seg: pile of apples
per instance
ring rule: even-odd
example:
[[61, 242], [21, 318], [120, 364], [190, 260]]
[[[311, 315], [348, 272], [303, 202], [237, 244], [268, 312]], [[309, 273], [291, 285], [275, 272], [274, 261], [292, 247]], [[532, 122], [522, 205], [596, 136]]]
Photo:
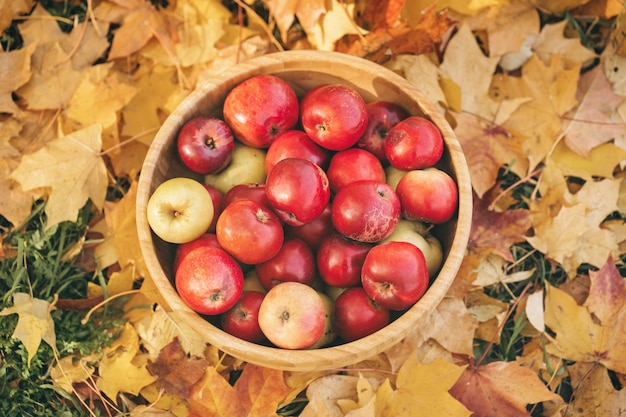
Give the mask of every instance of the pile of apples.
[[307, 349], [356, 340], [376, 332], [420, 299], [439, 270], [443, 258], [441, 244], [430, 229], [450, 220], [457, 210], [458, 188], [449, 174], [435, 167], [444, 152], [444, 140], [437, 126], [424, 117], [409, 114], [403, 107], [388, 101], [366, 102], [356, 90], [345, 84], [322, 84], [298, 96], [290, 84], [275, 75], [255, 75], [235, 86], [225, 97], [221, 117], [199, 116], [185, 122], [176, 139], [178, 157], [186, 167], [204, 181], [183, 177], [171, 178], [158, 186], [148, 201], [147, 214], [150, 227], [159, 238], [177, 245], [174, 263], [175, 286], [182, 300], [193, 310], [219, 324], [224, 331], [248, 341], [289, 349]]

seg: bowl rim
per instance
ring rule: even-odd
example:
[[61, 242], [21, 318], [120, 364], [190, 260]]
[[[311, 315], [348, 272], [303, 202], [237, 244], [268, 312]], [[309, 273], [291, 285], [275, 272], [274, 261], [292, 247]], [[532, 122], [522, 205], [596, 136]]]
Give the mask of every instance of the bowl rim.
[[[143, 257], [149, 274], [167, 306], [163, 306], [173, 319], [186, 321], [195, 329], [207, 324], [211, 332], [200, 334], [206, 341], [220, 350], [241, 360], [274, 369], [306, 371], [340, 368], [374, 356], [401, 341], [414, 326], [419, 324], [438, 305], [453, 282], [461, 265], [469, 239], [472, 219], [472, 193], [469, 170], [464, 154], [453, 130], [441, 112], [410, 82], [386, 67], [358, 57], [337, 52], [312, 50], [300, 51], [293, 50], [270, 53], [256, 57], [235, 65], [198, 85], [166, 119], [159, 129], [146, 155], [138, 181], [136, 213], [137, 232]], [[170, 134], [192, 110], [190, 103], [194, 103], [207, 94], [223, 93], [222, 85], [235, 79], [242, 80], [258, 73], [258, 68], [298, 69], [308, 61], [331, 61], [336, 65], [361, 69], [379, 74], [399, 88], [417, 102], [424, 112], [441, 130], [459, 191], [459, 199], [453, 238], [440, 270], [424, 295], [419, 301], [383, 329], [358, 340], [334, 346], [308, 350], [290, 350], [247, 342], [223, 331], [192, 311], [179, 297], [174, 287], [161, 267], [156, 253], [151, 230], [147, 222], [145, 206], [153, 188], [152, 177], [158, 168], [158, 158]]]

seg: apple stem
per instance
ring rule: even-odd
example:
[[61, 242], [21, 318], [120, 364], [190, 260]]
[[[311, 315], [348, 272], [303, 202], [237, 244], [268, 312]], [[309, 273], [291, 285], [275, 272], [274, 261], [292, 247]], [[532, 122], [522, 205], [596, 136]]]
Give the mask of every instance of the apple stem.
[[284, 311], [280, 314], [279, 318], [284, 322], [287, 322], [289, 320], [290, 316], [289, 312], [288, 311]]
[[213, 137], [207, 136], [205, 143], [209, 148], [209, 149], [213, 149], [212, 150], [216, 148], [215, 143], [215, 141]]

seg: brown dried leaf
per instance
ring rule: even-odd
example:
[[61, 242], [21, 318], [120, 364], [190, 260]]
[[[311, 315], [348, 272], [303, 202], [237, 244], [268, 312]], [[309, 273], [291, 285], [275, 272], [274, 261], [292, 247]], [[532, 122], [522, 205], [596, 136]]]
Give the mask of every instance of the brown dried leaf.
[[203, 358], [194, 356], [188, 356], [183, 350], [178, 338], [176, 337], [167, 345], [162, 349], [156, 361], [149, 361], [147, 367], [151, 374], [156, 376], [156, 384], [158, 388], [162, 389], [167, 393], [179, 396], [186, 399], [190, 396], [191, 387], [203, 376], [209, 363]]
[[519, 209], [509, 210], [502, 212], [497, 212], [489, 209], [489, 203], [491, 199], [488, 194], [482, 199], [478, 198], [474, 198], [474, 210], [472, 227], [468, 247], [472, 252], [485, 255], [492, 253], [498, 254], [508, 261], [513, 261], [512, 255], [509, 249], [512, 244], [524, 241], [524, 236], [532, 224], [530, 214], [527, 210]]

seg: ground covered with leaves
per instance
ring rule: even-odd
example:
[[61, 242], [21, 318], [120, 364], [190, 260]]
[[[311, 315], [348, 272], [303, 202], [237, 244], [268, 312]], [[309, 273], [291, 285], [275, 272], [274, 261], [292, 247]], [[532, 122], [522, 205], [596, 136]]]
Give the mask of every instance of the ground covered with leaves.
[[[0, 414], [7, 416], [269, 416], [273, 415], [328, 416], [626, 416], [626, 194], [624, 166], [626, 159], [626, 13], [618, 0], [351, 1], [205, 0], [0, 0], [0, 295]], [[202, 342], [197, 333], [169, 314], [146, 269], [138, 244], [134, 212], [137, 182], [144, 156], [162, 121], [195, 86], [227, 67], [259, 55], [287, 49], [333, 50], [364, 57], [399, 73], [424, 92], [446, 116], [455, 131], [468, 161], [474, 194], [474, 218], [467, 252], [455, 283], [428, 319], [397, 345], [376, 356], [346, 368], [320, 372], [283, 372], [241, 362]]]

